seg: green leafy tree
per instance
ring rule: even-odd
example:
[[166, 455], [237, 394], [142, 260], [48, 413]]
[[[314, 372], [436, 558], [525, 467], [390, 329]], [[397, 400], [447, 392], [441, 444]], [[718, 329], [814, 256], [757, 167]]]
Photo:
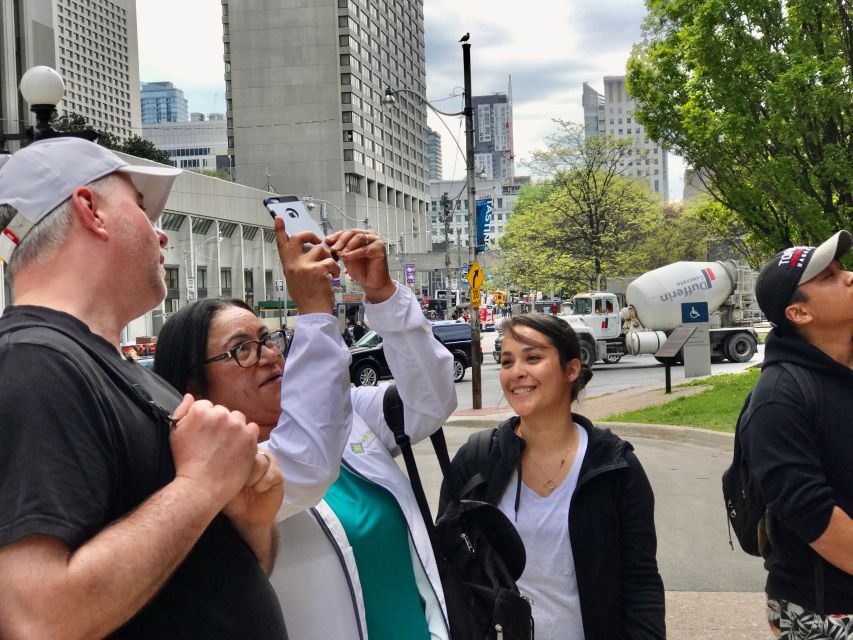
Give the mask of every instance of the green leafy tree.
[[853, 227], [853, 90], [850, 83], [853, 66], [853, 31], [848, 0], [645, 0], [649, 10], [642, 36], [628, 63], [627, 86], [637, 103], [635, 117], [646, 126], [648, 136], [681, 156], [708, 176], [707, 185], [713, 198], [736, 216], [751, 239], [769, 253], [798, 243], [817, 244], [837, 229]]
[[79, 132], [85, 130], [94, 130], [98, 134], [97, 143], [112, 150], [147, 159], [164, 164], [170, 164], [170, 158], [168, 154], [160, 150], [150, 141], [135, 134], [126, 139], [122, 139], [109, 132], [93, 129], [84, 116], [73, 112], [68, 112], [59, 116], [55, 114], [51, 121], [52, 128], [60, 132]]
[[606, 274], [619, 274], [631, 260], [631, 253], [648, 232], [656, 205], [646, 187], [631, 179], [632, 167], [644, 160], [628, 141], [602, 136], [585, 139], [582, 126], [555, 119], [559, 131], [548, 138], [545, 149], [534, 151], [527, 164], [534, 174], [546, 179], [544, 184], [523, 190], [514, 208], [501, 245], [505, 255], [505, 268], [514, 270], [516, 279], [538, 284], [540, 289], [553, 287], [570, 289], [599, 287]]
[[647, 233], [633, 253], [631, 269], [631, 273], [639, 273], [658, 268], [677, 261], [703, 261], [707, 259], [711, 235], [708, 225], [701, 216], [699, 207], [676, 204], [666, 206], [649, 218]]

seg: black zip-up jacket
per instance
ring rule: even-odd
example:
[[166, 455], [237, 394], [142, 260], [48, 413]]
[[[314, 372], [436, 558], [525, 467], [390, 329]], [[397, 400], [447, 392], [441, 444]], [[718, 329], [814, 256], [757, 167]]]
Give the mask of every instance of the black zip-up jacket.
[[[609, 431], [597, 428], [585, 417], [572, 413], [573, 420], [588, 432], [588, 445], [571, 503], [568, 524], [575, 565], [585, 640], [658, 640], [666, 637], [664, 591], [656, 560], [656, 535], [654, 521], [654, 497], [646, 475], [630, 444]], [[481, 500], [497, 505], [505, 491], [518, 491], [518, 487], [508, 487], [513, 471], [517, 470], [521, 482], [521, 455], [526, 443], [514, 433], [520, 418], [512, 417], [497, 428], [491, 453], [480, 469], [470, 469], [466, 463], [466, 444], [458, 451], [452, 463], [462, 487], [479, 472], [485, 481], [474, 488], [468, 498]], [[443, 486], [440, 513], [445, 504]]]
[[[743, 453], [772, 515], [770, 522], [771, 551], [765, 563], [768, 574], [766, 589], [769, 596], [790, 601], [810, 610], [828, 614], [853, 612], [853, 577], [823, 560], [808, 546], [826, 531], [834, 505], [853, 517], [853, 371], [799, 337], [780, 333], [774, 329], [767, 337], [761, 376], [752, 394], [749, 408], [744, 415], [742, 438]], [[774, 363], [785, 362], [800, 368], [811, 389], [802, 389], [791, 373]], [[818, 601], [820, 580], [815, 577], [821, 572], [823, 576], [824, 607]]]

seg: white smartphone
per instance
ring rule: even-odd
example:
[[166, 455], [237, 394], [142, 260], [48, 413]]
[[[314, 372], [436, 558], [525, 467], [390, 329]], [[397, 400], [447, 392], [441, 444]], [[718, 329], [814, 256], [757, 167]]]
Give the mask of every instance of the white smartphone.
[[[291, 195], [281, 195], [266, 198], [263, 202], [272, 218], [280, 217], [284, 222], [288, 237], [300, 232], [311, 232], [323, 241], [326, 236], [318, 224], [312, 217], [302, 201], [298, 197]], [[307, 252], [313, 245], [307, 242], [304, 247]], [[332, 252], [332, 257], [338, 261], [337, 252]], [[330, 248], [324, 241], [323, 246]]]

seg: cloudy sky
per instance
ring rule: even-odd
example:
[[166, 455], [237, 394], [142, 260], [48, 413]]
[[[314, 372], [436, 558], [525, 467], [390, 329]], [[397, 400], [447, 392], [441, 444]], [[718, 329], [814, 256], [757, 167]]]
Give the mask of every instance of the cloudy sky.
[[[633, 43], [639, 39], [645, 8], [641, 0], [425, 0], [427, 87], [427, 97], [445, 111], [461, 110], [461, 98], [447, 98], [462, 91], [462, 55], [458, 39], [466, 32], [471, 32], [473, 93], [477, 95], [506, 91], [511, 74], [516, 155], [521, 162], [532, 150], [543, 146], [545, 137], [554, 131], [553, 117], [582, 123], [581, 91], [584, 80], [601, 92], [605, 75], [622, 75]], [[170, 80], [185, 92], [191, 111], [225, 111], [222, 53], [220, 0], [137, 0], [139, 39], [140, 77], [142, 81]], [[447, 129], [462, 142], [464, 127], [459, 118], [444, 118], [447, 127], [431, 113], [429, 125], [442, 134], [444, 177], [462, 177], [465, 164]], [[681, 199], [683, 162], [670, 156], [670, 199]], [[516, 174], [527, 173], [521, 166]]]

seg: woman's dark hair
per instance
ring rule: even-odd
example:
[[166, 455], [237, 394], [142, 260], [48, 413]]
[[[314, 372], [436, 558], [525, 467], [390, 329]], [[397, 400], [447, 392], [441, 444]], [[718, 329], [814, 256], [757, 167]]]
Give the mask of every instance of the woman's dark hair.
[[169, 317], [159, 333], [158, 337], [153, 370], [172, 385], [181, 394], [190, 393], [206, 395], [208, 386], [205, 368], [203, 364], [207, 357], [207, 345], [210, 327], [214, 317], [219, 311], [232, 307], [238, 307], [254, 312], [246, 303], [238, 299], [228, 299], [208, 298], [191, 303]]
[[[519, 327], [527, 327], [544, 335], [557, 350], [560, 363], [564, 368], [572, 359], [581, 359], [579, 338], [570, 325], [566, 322], [554, 316], [536, 313], [510, 317], [501, 324], [501, 330], [504, 335], [509, 334], [516, 340], [525, 344], [531, 344], [530, 340], [519, 334], [515, 328]], [[593, 373], [585, 363], [581, 362], [581, 370], [571, 389], [571, 396], [574, 401], [592, 377]]]

